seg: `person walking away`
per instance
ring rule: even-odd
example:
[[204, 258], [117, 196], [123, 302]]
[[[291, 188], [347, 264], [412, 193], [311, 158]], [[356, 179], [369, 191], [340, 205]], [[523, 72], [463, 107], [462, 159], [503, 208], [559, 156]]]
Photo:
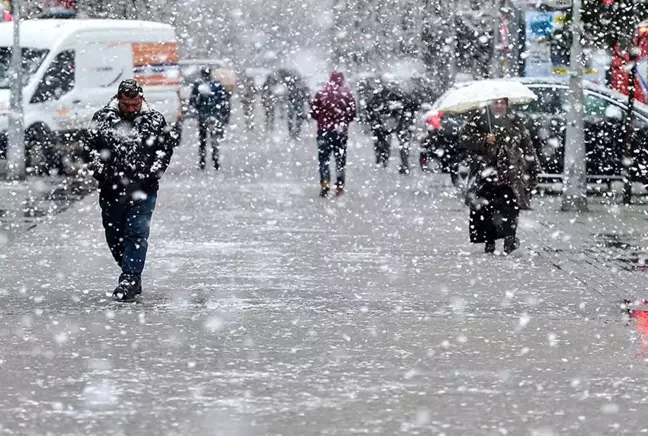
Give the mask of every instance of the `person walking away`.
[[95, 113], [85, 141], [90, 154], [89, 169], [99, 186], [99, 201], [106, 241], [115, 260], [122, 271], [112, 296], [117, 300], [130, 301], [142, 292], [141, 277], [146, 260], [151, 219], [155, 208], [160, 179], [170, 163], [175, 141], [162, 114], [148, 106], [139, 83], [131, 78], [120, 83], [117, 94], [106, 106]]
[[496, 101], [489, 107], [469, 119], [460, 134], [460, 146], [468, 151], [475, 165], [474, 197], [470, 202], [470, 219], [469, 234], [472, 243], [485, 243], [485, 253], [492, 253], [496, 250], [496, 239], [504, 239], [504, 251], [507, 255], [519, 247], [519, 240], [516, 236], [520, 207], [528, 207], [531, 194], [536, 187], [540, 166], [530, 135], [522, 119], [511, 112], [506, 98]]
[[308, 105], [310, 99], [308, 87], [300, 77], [291, 76], [286, 79], [287, 91], [287, 115], [288, 131], [291, 138], [298, 139], [300, 135], [302, 124], [306, 117], [307, 110], [305, 109]]
[[229, 121], [231, 109], [231, 98], [230, 94], [221, 83], [212, 78], [210, 67], [203, 67], [201, 70], [201, 78], [194, 83], [191, 94], [189, 103], [196, 111], [198, 116], [199, 130], [199, 166], [201, 170], [205, 170], [206, 160], [206, 154], [207, 138], [209, 134], [212, 150], [212, 159], [215, 170], [220, 170], [220, 162], [219, 147], [225, 133], [225, 129]]
[[392, 134], [396, 134], [399, 145], [401, 164], [398, 171], [402, 174], [409, 174], [409, 153], [416, 108], [413, 102], [408, 99], [395, 83], [388, 83], [382, 82], [378, 91], [373, 94], [366, 103], [367, 115], [371, 130], [376, 158], [376, 164], [387, 168], [391, 151], [391, 142]]
[[356, 103], [349, 88], [345, 85], [343, 72], [333, 72], [323, 89], [317, 92], [311, 104], [310, 115], [317, 123], [317, 137], [320, 183], [320, 197], [327, 197], [330, 189], [330, 163], [331, 153], [335, 155], [336, 169], [336, 196], [343, 195], [345, 187], [345, 171], [347, 155], [348, 130], [350, 123], [356, 118]]
[[416, 123], [416, 116], [418, 109], [418, 105], [415, 100], [408, 95], [404, 93], [401, 95], [400, 110], [397, 114], [398, 123], [395, 131], [398, 143], [401, 164], [399, 167], [399, 174], [406, 175], [410, 173], [409, 158], [412, 140]]
[[254, 79], [247, 74], [243, 74], [239, 85], [241, 106], [242, 104], [244, 118], [247, 130], [250, 131], [254, 130], [255, 124], [255, 107], [257, 90], [254, 81]]
[[277, 104], [277, 97], [274, 93], [276, 84], [277, 84], [276, 79], [273, 74], [269, 74], [261, 89], [261, 103], [264, 111], [265, 121], [265, 128], [266, 132], [274, 131], [275, 117], [275, 108]]

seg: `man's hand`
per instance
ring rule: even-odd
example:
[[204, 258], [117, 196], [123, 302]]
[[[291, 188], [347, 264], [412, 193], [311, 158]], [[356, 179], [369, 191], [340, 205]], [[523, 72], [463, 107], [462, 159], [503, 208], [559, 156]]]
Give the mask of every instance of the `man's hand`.
[[488, 133], [486, 140], [488, 144], [495, 144], [497, 139], [495, 135], [491, 133], [489, 135]]

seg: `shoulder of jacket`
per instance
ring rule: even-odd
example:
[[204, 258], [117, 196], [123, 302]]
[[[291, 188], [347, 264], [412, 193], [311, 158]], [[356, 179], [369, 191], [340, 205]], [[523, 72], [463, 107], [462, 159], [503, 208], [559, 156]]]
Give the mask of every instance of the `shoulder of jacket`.
[[163, 114], [157, 110], [152, 108], [149, 108], [149, 109], [143, 116], [150, 121], [151, 121], [157, 124], [158, 123], [166, 123], [166, 120]]
[[111, 116], [119, 117], [118, 111], [110, 105], [107, 105], [95, 112], [93, 118], [97, 119], [98, 118], [107, 118]]

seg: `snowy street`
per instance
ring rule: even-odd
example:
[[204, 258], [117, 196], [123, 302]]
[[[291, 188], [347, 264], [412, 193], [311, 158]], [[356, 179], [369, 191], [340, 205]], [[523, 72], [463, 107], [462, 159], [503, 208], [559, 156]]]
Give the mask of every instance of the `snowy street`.
[[320, 199], [313, 124], [309, 125], [302, 141], [290, 142], [283, 124], [271, 135], [231, 131], [221, 150], [222, 170], [197, 171], [196, 128], [188, 128], [162, 183], [153, 220], [141, 301], [133, 304], [114, 303], [110, 297], [119, 273], [105, 244], [96, 192], [25, 233], [0, 252], [0, 435], [131, 435], [135, 434], [230, 435], [432, 434], [445, 435], [635, 435], [647, 432], [648, 374], [644, 352], [648, 352], [648, 337], [642, 337], [618, 306], [623, 299], [648, 298], [648, 276], [643, 264], [647, 206], [613, 207], [593, 198], [589, 215], [559, 213], [561, 197], [535, 198], [532, 209], [521, 214], [522, 248], [510, 255], [484, 255], [482, 246], [471, 246], [468, 237], [468, 211], [446, 175], [422, 175], [416, 165], [418, 148], [411, 150], [412, 175], [399, 176], [396, 148], [388, 170], [374, 167], [370, 140], [356, 128], [350, 135], [346, 194], [339, 198]]

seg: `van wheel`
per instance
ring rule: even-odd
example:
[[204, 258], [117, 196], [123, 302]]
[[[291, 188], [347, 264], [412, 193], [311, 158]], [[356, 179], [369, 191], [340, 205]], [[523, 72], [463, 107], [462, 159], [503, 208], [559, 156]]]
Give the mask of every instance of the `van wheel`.
[[26, 129], [24, 138], [25, 144], [25, 163], [28, 174], [44, 175], [49, 173], [50, 168], [56, 168], [53, 138], [52, 134], [46, 126], [42, 124], [35, 124]]

